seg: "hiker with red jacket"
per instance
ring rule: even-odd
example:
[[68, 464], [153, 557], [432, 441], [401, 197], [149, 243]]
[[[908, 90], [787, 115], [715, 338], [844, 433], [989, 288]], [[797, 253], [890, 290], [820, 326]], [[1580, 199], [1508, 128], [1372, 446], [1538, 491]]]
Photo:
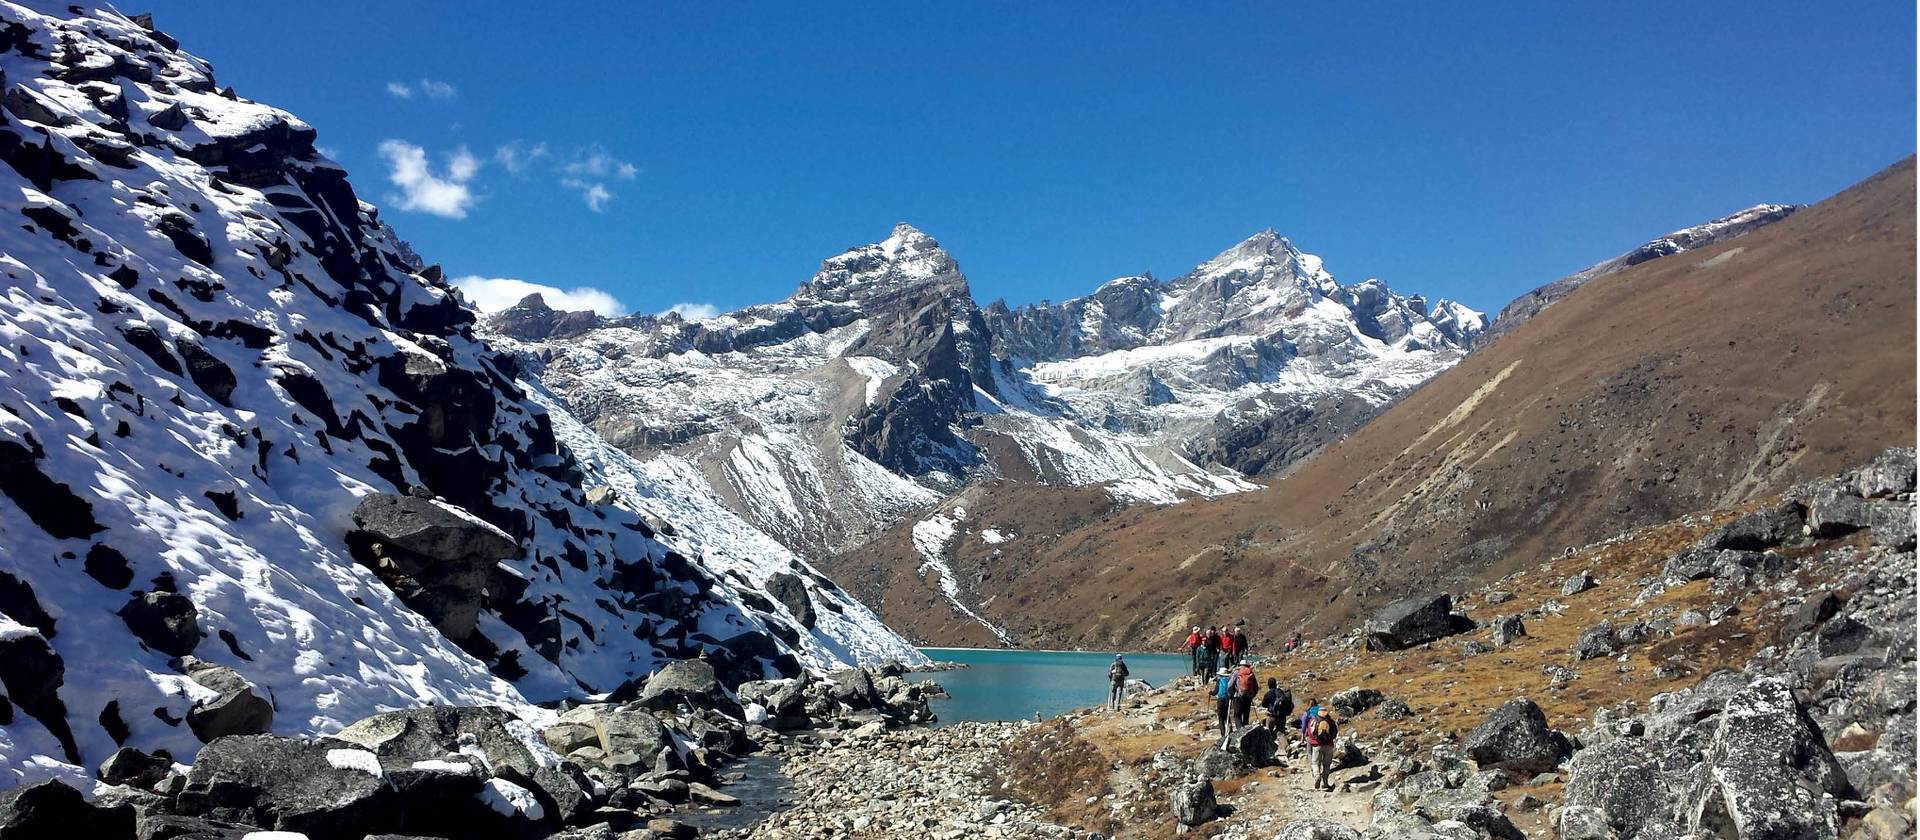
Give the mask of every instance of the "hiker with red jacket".
[[1190, 668], [1190, 674], [1197, 677], [1202, 675], [1201, 666], [1201, 650], [1203, 643], [1203, 639], [1200, 627], [1195, 625], [1187, 638], [1183, 648], [1190, 654], [1191, 663]]
[[1224, 667], [1231, 669], [1238, 664], [1238, 652], [1234, 645], [1234, 639], [1231, 631], [1223, 628], [1219, 635], [1219, 643]]
[[1305, 720], [1303, 727], [1309, 750], [1309, 765], [1314, 773], [1314, 789], [1319, 790], [1334, 790], [1329, 778], [1332, 767], [1333, 754], [1338, 735], [1338, 726], [1329, 708], [1317, 705]]
[[1219, 664], [1220, 640], [1218, 634], [1213, 626], [1208, 626], [1202, 637], [1202, 675], [1212, 675]]
[[1246, 727], [1250, 719], [1250, 712], [1259, 688], [1258, 678], [1250, 664], [1241, 662], [1234, 671], [1232, 692], [1234, 728]]

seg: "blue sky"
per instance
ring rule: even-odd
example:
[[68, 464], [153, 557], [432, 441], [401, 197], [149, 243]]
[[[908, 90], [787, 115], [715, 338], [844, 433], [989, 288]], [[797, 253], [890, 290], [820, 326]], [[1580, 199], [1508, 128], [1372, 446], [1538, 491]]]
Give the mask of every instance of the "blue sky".
[[1066, 299], [1124, 273], [1175, 276], [1253, 232], [1274, 226], [1348, 283], [1375, 276], [1395, 287], [1493, 310], [1523, 291], [1670, 230], [1764, 201], [1815, 202], [1915, 150], [1915, 10], [1913, 2], [1330, 4], [1233, 3], [623, 4], [560, 13], [522, 4], [201, 1], [156, 7], [156, 24], [214, 63], [222, 83], [302, 116], [401, 234], [451, 273], [598, 290], [633, 312], [687, 303], [730, 308], [782, 298], [834, 252], [881, 238], [901, 219], [934, 234], [958, 259], [980, 301]]

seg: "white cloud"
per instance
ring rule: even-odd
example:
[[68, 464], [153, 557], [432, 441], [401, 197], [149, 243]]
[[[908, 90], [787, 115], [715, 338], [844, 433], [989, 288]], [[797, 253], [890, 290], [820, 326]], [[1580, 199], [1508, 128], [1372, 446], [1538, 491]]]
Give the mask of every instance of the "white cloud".
[[415, 83], [391, 81], [386, 84], [386, 90], [389, 95], [401, 99], [412, 99], [417, 93], [430, 98], [439, 99], [455, 98], [458, 94], [458, 89], [450, 83], [429, 78], [421, 78]]
[[579, 178], [605, 179], [610, 177], [622, 180], [632, 180], [637, 174], [637, 166], [612, 155], [598, 143], [583, 149], [577, 149], [561, 167], [561, 172], [566, 175]]
[[379, 143], [378, 151], [389, 167], [388, 179], [400, 189], [400, 193], [389, 196], [389, 201], [401, 210], [423, 212], [448, 218], [465, 218], [467, 209], [476, 201], [469, 184], [478, 171], [481, 162], [462, 146], [449, 158], [444, 176], [434, 174], [424, 149], [401, 140], [391, 139]]
[[661, 315], [676, 313], [686, 320], [701, 320], [715, 317], [720, 313], [718, 307], [709, 303], [682, 302], [674, 305], [661, 313]]
[[494, 157], [509, 174], [521, 175], [536, 163], [548, 157], [548, 146], [543, 141], [529, 146], [523, 141], [517, 139], [496, 148]]
[[562, 186], [580, 192], [588, 207], [595, 212], [602, 212], [615, 195], [606, 185], [607, 180], [633, 180], [637, 175], [637, 166], [612, 155], [603, 147], [596, 143], [588, 147], [577, 149], [557, 168], [564, 176], [560, 182]]
[[603, 184], [596, 182], [590, 182], [574, 178], [566, 178], [561, 180], [561, 186], [579, 191], [589, 208], [595, 212], [602, 212], [614, 196]]
[[603, 290], [585, 286], [568, 289], [511, 278], [491, 278], [475, 275], [454, 278], [453, 283], [474, 306], [483, 312], [496, 312], [512, 306], [530, 294], [541, 294], [547, 306], [557, 310], [568, 311], [590, 310], [604, 316], [614, 317], [626, 314], [627, 310], [614, 296]]

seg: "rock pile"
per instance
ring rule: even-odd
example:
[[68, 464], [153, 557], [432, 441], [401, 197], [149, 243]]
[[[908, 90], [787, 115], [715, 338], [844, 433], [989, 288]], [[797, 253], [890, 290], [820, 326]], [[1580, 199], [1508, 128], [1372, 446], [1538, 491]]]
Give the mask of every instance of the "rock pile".
[[[273, 707], [231, 670], [186, 656], [179, 666], [211, 695], [197, 702], [187, 722], [208, 741], [183, 774], [169, 757], [123, 747], [101, 764], [93, 803], [57, 780], [10, 791], [0, 798], [0, 836], [27, 836], [48, 825], [93, 826], [84, 836], [109, 840], [187, 837], [236, 838], [257, 830], [295, 832], [313, 840], [352, 840], [375, 835], [512, 838], [566, 837], [574, 840], [692, 836], [671, 816], [684, 807], [740, 804], [718, 788], [725, 764], [763, 748], [781, 754], [882, 739], [892, 725], [933, 720], [926, 700], [939, 686], [907, 683], [899, 666], [744, 686], [742, 692], [728, 691], [706, 660], [682, 660], [616, 693], [626, 700], [569, 705], [541, 729], [500, 708], [440, 706], [381, 713], [355, 722], [329, 737], [311, 739], [270, 735]], [[757, 709], [770, 721], [759, 701], [786, 691], [799, 698], [797, 707], [783, 709], [782, 723], [809, 731], [790, 736], [749, 720]]]

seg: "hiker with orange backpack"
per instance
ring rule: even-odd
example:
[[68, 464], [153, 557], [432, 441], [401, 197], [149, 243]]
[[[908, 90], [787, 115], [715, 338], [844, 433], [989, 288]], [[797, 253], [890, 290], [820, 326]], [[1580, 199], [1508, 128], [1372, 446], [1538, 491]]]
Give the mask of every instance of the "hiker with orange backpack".
[[1246, 727], [1249, 723], [1251, 709], [1258, 691], [1259, 683], [1257, 676], [1249, 663], [1242, 662], [1235, 668], [1232, 691], [1234, 728]]

